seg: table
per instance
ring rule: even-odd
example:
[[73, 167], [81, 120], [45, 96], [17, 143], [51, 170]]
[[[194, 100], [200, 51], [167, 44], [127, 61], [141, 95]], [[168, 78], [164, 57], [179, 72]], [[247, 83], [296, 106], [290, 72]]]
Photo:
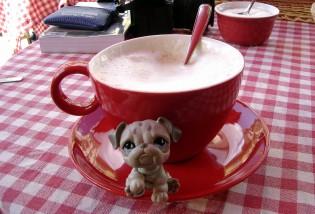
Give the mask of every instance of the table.
[[[73, 165], [68, 155], [67, 146], [71, 128], [79, 118], [61, 112], [52, 101], [49, 92], [50, 82], [57, 67], [67, 61], [80, 60], [88, 60], [93, 56], [86, 54], [41, 54], [37, 41], [9, 60], [0, 70], [0, 76], [24, 75], [24, 80], [20, 82], [0, 85], [0, 208], [3, 213], [29, 213], [37, 211], [43, 213], [129, 213], [145, 213], [150, 212], [163, 213], [262, 213], [315, 213], [315, 25], [277, 20], [271, 37], [265, 45], [257, 47], [238, 47], [245, 57], [246, 64], [239, 99], [245, 102], [264, 118], [270, 130], [271, 146], [268, 156], [261, 167], [244, 181], [224, 192], [193, 200], [162, 205], [155, 205], [150, 202], [140, 201], [114, 195], [93, 185], [79, 174]], [[90, 96], [89, 84], [84, 78], [74, 76], [66, 80], [66, 90], [71, 89], [71, 96], [83, 95]], [[221, 39], [216, 26], [209, 31], [211, 37]]]

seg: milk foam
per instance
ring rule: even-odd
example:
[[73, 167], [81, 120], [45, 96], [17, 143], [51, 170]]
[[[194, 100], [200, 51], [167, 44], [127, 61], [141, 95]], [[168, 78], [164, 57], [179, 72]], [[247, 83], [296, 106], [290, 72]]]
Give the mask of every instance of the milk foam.
[[226, 16], [244, 18], [260, 18], [277, 16], [279, 13], [279, 9], [271, 5], [263, 3], [257, 2], [254, 4], [249, 14], [237, 14], [246, 10], [250, 3], [250, 1], [228, 1], [230, 2], [226, 2], [216, 5], [215, 10], [218, 13]]
[[242, 55], [234, 48], [222, 42], [210, 39], [204, 39], [195, 51], [188, 65], [184, 65], [184, 61], [187, 49], [189, 44], [190, 36], [181, 36], [179, 40], [175, 35], [172, 39], [160, 39], [153, 41], [130, 42], [134, 44], [124, 46], [118, 45], [102, 52], [95, 57], [90, 64], [90, 71], [92, 71], [92, 76], [98, 80], [114, 88], [118, 88], [135, 91], [160, 92], [174, 92], [192, 90], [206, 87], [220, 83], [233, 77], [242, 71], [244, 63]]
[[244, 12], [246, 8], [233, 8], [231, 9], [227, 9], [222, 12], [226, 15], [234, 16], [247, 17], [267, 17], [272, 15], [272, 13], [266, 10], [258, 8], [252, 8], [249, 14], [245, 13], [246, 14], [239, 14], [237, 13]]

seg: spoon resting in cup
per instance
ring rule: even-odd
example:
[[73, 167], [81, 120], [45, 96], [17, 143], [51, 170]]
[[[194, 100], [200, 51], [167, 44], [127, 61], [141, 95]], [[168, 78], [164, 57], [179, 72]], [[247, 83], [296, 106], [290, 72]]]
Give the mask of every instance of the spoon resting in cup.
[[205, 30], [208, 25], [208, 21], [210, 16], [211, 10], [211, 9], [210, 5], [206, 4], [201, 4], [199, 7], [197, 15], [195, 21], [192, 34], [190, 43], [189, 47], [184, 63], [186, 65], [188, 63], [191, 56], [192, 55], [195, 48], [199, 42]]
[[250, 11], [252, 8], [255, 2], [255, 0], [252, 0], [248, 6], [245, 10], [245, 11], [237, 13], [238, 14], [243, 15], [247, 15], [251, 12]]

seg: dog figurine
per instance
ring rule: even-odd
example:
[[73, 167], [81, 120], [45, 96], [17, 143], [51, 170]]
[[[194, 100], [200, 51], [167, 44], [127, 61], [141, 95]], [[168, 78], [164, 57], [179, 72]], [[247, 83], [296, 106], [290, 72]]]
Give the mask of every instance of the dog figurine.
[[163, 117], [159, 117], [156, 121], [152, 120], [137, 121], [128, 125], [122, 121], [115, 130], [109, 136], [110, 141], [115, 149], [119, 149], [121, 151], [126, 163], [133, 168], [126, 180], [126, 184], [125, 191], [127, 196], [134, 197], [141, 197], [145, 192], [145, 188], [152, 189], [151, 200], [156, 203], [165, 202], [168, 200], [168, 193], [174, 193], [178, 191], [179, 185], [178, 180], [171, 177], [168, 172], [165, 171], [163, 164], [168, 158], [170, 154], [170, 142], [177, 142], [181, 136], [181, 132], [178, 128], [174, 127], [170, 121]]

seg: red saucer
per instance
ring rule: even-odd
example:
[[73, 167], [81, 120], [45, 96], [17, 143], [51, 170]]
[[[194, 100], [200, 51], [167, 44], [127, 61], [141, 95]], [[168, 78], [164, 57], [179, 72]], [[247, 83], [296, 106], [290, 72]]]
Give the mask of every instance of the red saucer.
[[[237, 101], [234, 106], [224, 126], [219, 133], [202, 153], [190, 160], [174, 164], [165, 164], [165, 168], [172, 176], [180, 181], [180, 190], [174, 194], [169, 194], [169, 201], [173, 201], [186, 200], [204, 196], [225, 190], [247, 178], [250, 175], [261, 165], [267, 154], [269, 149], [269, 132], [267, 127], [263, 121], [255, 112], [242, 102]], [[69, 146], [69, 152], [75, 166], [80, 171], [82, 175], [96, 185], [111, 192], [121, 195], [125, 195], [124, 190], [125, 180], [129, 173], [131, 168], [125, 164], [119, 151], [114, 150], [108, 141], [106, 132], [112, 128], [113, 120], [100, 109], [86, 116], [81, 117], [72, 130], [72, 135]], [[150, 200], [150, 193], [148, 190], [145, 195], [139, 199], [146, 200]], [[96, 156], [101, 151], [100, 156]]]

